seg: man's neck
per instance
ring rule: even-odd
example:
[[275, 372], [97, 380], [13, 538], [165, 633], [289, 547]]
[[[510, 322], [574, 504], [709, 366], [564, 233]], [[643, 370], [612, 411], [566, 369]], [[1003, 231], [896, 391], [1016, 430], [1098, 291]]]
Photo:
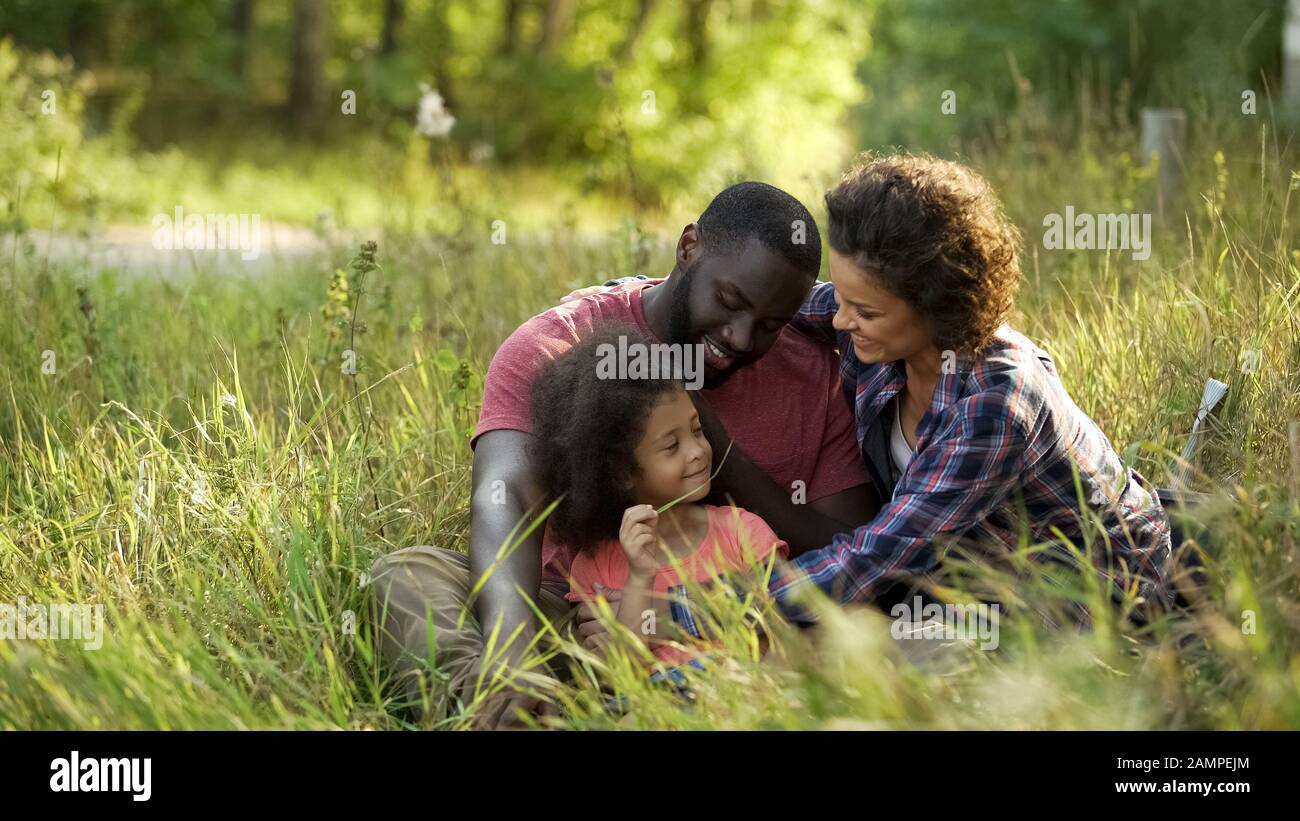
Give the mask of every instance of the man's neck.
[[669, 340], [671, 328], [670, 318], [672, 295], [672, 288], [676, 287], [679, 278], [675, 276], [678, 269], [674, 268], [665, 281], [642, 290], [642, 309], [647, 325], [656, 338], [662, 341]]

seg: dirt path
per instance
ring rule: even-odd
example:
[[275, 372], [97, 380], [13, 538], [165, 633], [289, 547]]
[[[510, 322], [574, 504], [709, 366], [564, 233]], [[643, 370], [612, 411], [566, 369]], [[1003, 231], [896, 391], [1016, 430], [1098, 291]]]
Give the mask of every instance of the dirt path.
[[[171, 249], [156, 246], [154, 228], [147, 224], [121, 224], [102, 227], [87, 235], [56, 230], [35, 229], [28, 235], [35, 247], [31, 259], [43, 263], [47, 256], [52, 264], [84, 268], [89, 274], [109, 268], [142, 275], [180, 275], [202, 270], [226, 273], [264, 273], [278, 266], [311, 261], [318, 258], [323, 262], [328, 246], [316, 232], [300, 226], [262, 223], [244, 242], [244, 249], [207, 250]], [[0, 253], [16, 253], [8, 243], [0, 242]], [[24, 254], [21, 246], [15, 251], [20, 257]]]

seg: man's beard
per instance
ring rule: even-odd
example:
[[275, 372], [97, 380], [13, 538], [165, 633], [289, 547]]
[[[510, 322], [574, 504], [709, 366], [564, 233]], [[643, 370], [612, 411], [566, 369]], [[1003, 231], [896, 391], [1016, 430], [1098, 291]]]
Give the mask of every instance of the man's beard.
[[698, 261], [680, 273], [681, 281], [675, 284], [671, 299], [669, 318], [669, 343], [681, 345], [691, 344], [692, 320], [689, 301], [690, 291], [693, 281], [693, 275], [699, 265]]
[[[692, 340], [694, 326], [689, 299], [694, 280], [694, 274], [699, 265], [699, 261], [680, 273], [681, 281], [677, 283], [672, 294], [669, 310], [669, 342], [680, 345], [703, 344], [701, 340]], [[710, 376], [706, 373], [704, 379], [704, 388], [715, 388], [721, 386], [733, 375], [738, 368], [734, 367]]]

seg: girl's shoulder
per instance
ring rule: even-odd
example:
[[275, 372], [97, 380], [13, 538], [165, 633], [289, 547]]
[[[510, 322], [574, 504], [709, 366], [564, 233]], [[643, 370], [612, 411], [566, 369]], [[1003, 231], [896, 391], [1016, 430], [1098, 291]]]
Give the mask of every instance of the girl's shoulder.
[[710, 519], [710, 537], [716, 537], [716, 547], [733, 560], [751, 554], [761, 558], [776, 550], [785, 555], [788, 551], [788, 547], [762, 518], [746, 509], [734, 506], [722, 506], [706, 505]]
[[708, 514], [711, 526], [724, 525], [732, 529], [739, 523], [745, 523], [755, 521], [762, 522], [761, 518], [744, 508], [733, 505], [723, 506], [719, 505], [706, 504], [702, 505]]

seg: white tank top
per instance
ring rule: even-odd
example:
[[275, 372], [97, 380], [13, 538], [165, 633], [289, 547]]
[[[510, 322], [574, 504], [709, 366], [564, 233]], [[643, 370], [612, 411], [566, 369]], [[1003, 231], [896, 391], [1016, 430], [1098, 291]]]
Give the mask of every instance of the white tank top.
[[904, 472], [914, 455], [914, 452], [904, 436], [901, 425], [901, 407], [897, 395], [894, 399], [894, 420], [890, 437], [890, 454], [895, 466], [900, 474]]

